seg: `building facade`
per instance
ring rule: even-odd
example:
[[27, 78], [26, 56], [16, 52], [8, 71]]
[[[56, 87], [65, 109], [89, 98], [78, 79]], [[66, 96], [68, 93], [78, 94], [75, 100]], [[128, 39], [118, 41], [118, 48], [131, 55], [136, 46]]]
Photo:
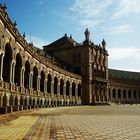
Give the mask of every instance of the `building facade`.
[[[25, 39], [25, 34], [21, 35], [16, 27], [16, 23], [12, 23], [6, 11], [6, 6], [0, 5], [0, 114], [9, 113], [15, 111], [25, 110], [33, 108], [44, 107], [66, 106], [77, 105], [83, 105], [106, 104], [110, 102], [123, 103], [140, 103], [140, 73], [125, 72], [121, 72], [116, 70], [108, 70], [108, 53], [106, 49], [106, 43], [104, 39], [100, 45], [96, 45], [90, 41], [90, 33], [87, 28], [84, 34], [85, 34], [85, 40], [81, 43], [76, 42], [71, 35], [69, 38], [66, 34], [61, 38], [48, 45], [43, 46], [43, 49], [36, 48], [33, 44], [29, 44]], [[119, 75], [127, 74], [128, 76], [124, 78]], [[131, 97], [130, 95], [130, 91], [131, 89]], [[136, 79], [133, 77], [137, 77]]]

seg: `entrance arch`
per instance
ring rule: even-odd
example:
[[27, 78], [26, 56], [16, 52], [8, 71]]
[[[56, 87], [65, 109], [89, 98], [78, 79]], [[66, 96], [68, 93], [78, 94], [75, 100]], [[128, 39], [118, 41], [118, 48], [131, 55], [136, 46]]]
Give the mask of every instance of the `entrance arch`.
[[52, 77], [49, 73], [48, 75], [47, 88], [47, 92], [50, 93], [51, 93], [51, 89]]
[[37, 86], [38, 74], [38, 70], [36, 66], [35, 66], [33, 70], [33, 89], [36, 90], [37, 90]]
[[63, 90], [64, 86], [64, 80], [62, 78], [60, 81], [60, 94], [63, 95], [64, 89]]
[[21, 73], [22, 65], [22, 59], [20, 54], [19, 53], [16, 55], [16, 59], [15, 72], [14, 83], [18, 86], [20, 86]]
[[25, 66], [24, 80], [24, 87], [28, 89], [29, 89], [29, 83], [30, 69], [30, 65], [29, 61], [26, 61]]
[[9, 43], [7, 43], [5, 47], [5, 53], [3, 61], [3, 81], [8, 82], [10, 82], [10, 73], [11, 69], [12, 55], [12, 51], [11, 47]]
[[44, 87], [45, 75], [44, 71], [41, 71], [41, 75], [40, 84], [40, 91], [43, 92], [44, 92]]
[[66, 83], [66, 95], [69, 96], [69, 94], [70, 82], [68, 80]]

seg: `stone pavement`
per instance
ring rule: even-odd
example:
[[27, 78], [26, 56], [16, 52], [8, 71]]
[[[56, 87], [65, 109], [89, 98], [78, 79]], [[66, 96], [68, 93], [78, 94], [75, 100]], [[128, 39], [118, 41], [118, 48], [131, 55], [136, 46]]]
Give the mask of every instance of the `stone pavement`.
[[131, 105], [133, 106], [127, 105], [119, 105], [117, 106], [89, 106], [71, 107], [51, 108], [35, 110], [22, 116], [19, 116], [17, 119], [0, 124], [0, 140], [140, 140], [140, 105]]

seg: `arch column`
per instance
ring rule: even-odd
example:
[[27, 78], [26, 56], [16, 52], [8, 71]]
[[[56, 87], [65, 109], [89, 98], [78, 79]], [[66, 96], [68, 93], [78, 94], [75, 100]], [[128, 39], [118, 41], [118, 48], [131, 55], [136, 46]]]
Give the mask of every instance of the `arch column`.
[[32, 89], [33, 75], [33, 74], [34, 73], [30, 72], [29, 79], [29, 89]]
[[70, 83], [69, 92], [69, 96], [72, 96], [72, 83]]
[[0, 57], [0, 80], [3, 80], [3, 76], [2, 78], [3, 72], [3, 62], [4, 54], [2, 53]]
[[13, 84], [14, 84], [15, 71], [15, 61], [13, 61], [11, 62], [10, 73], [10, 83]]
[[39, 76], [38, 75], [37, 82], [37, 91], [40, 91], [40, 81], [41, 77]]
[[78, 97], [78, 85], [76, 85], [75, 88], [75, 97]]
[[60, 80], [58, 80], [57, 89], [57, 95], [61, 96], [60, 95]]
[[21, 69], [21, 73], [20, 76], [21, 74], [20, 82], [20, 86], [23, 87], [24, 87], [24, 77], [25, 69], [23, 65]]
[[63, 95], [66, 96], [66, 82], [64, 82], [63, 91]]
[[54, 94], [54, 80], [52, 80], [51, 85], [51, 94]]
[[47, 90], [47, 84], [48, 80], [46, 78], [44, 81], [44, 91], [46, 94]]

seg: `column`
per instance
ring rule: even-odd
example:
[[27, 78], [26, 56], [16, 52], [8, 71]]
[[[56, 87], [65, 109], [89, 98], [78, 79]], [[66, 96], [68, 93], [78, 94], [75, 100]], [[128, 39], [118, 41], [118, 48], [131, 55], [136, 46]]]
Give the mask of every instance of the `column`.
[[2, 78], [3, 72], [3, 59], [4, 55], [2, 54], [1, 53], [0, 60], [0, 80], [3, 80], [3, 76]]
[[76, 84], [75, 89], [75, 97], [79, 96], [78, 95], [78, 88]]
[[52, 81], [51, 84], [51, 94], [54, 94], [54, 81]]
[[58, 81], [57, 88], [57, 95], [60, 95], [60, 81]]
[[24, 87], [24, 74], [25, 70], [23, 66], [21, 68], [21, 72], [20, 76], [21, 74], [20, 79], [20, 86], [23, 87]]
[[15, 62], [12, 61], [11, 63], [10, 74], [10, 83], [14, 84], [15, 71]]
[[72, 84], [70, 82], [69, 92], [69, 96], [72, 96]]
[[41, 77], [39, 76], [38, 75], [37, 82], [37, 91], [40, 91], [40, 81]]
[[30, 72], [29, 79], [29, 89], [32, 89], [32, 86], [33, 76], [32, 72]]
[[64, 83], [63, 91], [63, 95], [66, 96], [66, 83]]
[[44, 82], [44, 91], [46, 94], [47, 90], [47, 79], [45, 79]]

